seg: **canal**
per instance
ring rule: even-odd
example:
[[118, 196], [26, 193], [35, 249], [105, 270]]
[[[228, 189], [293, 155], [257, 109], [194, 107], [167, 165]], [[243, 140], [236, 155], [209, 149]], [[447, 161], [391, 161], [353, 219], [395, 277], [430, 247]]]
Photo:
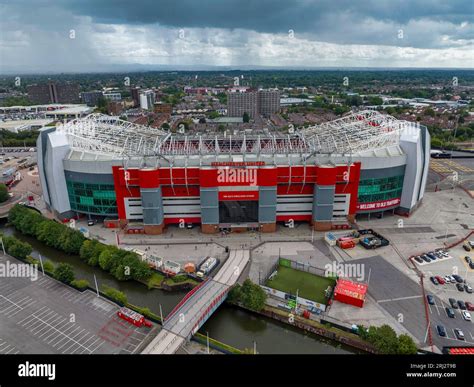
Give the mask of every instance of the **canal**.
[[[240, 349], [253, 348], [255, 341], [258, 353], [277, 354], [336, 354], [355, 353], [352, 349], [324, 339], [314, 335], [261, 316], [256, 315], [232, 306], [223, 304], [213, 315], [200, 330], [201, 334], [208, 332], [210, 337]], [[86, 279], [94, 287], [94, 274], [100, 287], [104, 284], [118, 289], [126, 294], [129, 302], [138, 306], [147, 307], [159, 315], [159, 305], [161, 304], [165, 317], [180, 300], [186, 294], [182, 292], [174, 293], [167, 292], [157, 289], [148, 290], [146, 286], [133, 281], [118, 281], [106, 272], [96, 267], [92, 267], [80, 260], [78, 256], [66, 254], [48, 247], [31, 237], [24, 235], [9, 227], [5, 227], [3, 222], [0, 226], [5, 234], [13, 235], [19, 239], [29, 243], [33, 248], [32, 256], [37, 257], [40, 253], [43, 259], [47, 259], [55, 263], [64, 262], [71, 264], [74, 268], [76, 279]]]

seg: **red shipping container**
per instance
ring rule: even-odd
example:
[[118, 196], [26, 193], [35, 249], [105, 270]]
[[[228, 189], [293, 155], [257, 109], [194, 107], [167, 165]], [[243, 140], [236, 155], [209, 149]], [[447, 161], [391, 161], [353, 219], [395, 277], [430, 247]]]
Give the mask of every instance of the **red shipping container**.
[[367, 292], [368, 286], [367, 284], [353, 282], [348, 280], [342, 279], [338, 279], [336, 287], [334, 293], [334, 299], [340, 302], [352, 305], [359, 307], [363, 307], [365, 296]]

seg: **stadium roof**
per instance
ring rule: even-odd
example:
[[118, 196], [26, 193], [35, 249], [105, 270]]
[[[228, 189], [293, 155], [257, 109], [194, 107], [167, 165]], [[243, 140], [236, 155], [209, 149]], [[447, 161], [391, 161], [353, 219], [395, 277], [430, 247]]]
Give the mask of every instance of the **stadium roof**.
[[72, 150], [85, 151], [118, 157], [193, 155], [252, 154], [283, 154], [298, 153], [306, 158], [320, 154], [333, 154], [348, 155], [363, 151], [384, 148], [391, 145], [399, 145], [401, 130], [415, 125], [405, 121], [400, 121], [388, 115], [383, 115], [376, 111], [367, 110], [351, 114], [341, 118], [318, 125], [312, 126], [286, 134], [278, 131], [262, 131], [258, 134], [246, 134], [230, 135], [223, 133], [201, 134], [195, 133], [188, 134], [174, 133], [132, 123], [113, 117], [95, 113], [83, 118], [76, 119], [58, 127], [58, 132], [66, 134]]

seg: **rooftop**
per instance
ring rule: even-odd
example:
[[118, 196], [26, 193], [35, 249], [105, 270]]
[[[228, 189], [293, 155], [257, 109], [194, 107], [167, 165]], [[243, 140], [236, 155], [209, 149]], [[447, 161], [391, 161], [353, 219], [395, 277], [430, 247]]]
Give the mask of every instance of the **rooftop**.
[[360, 111], [332, 121], [287, 133], [265, 130], [234, 135], [223, 133], [202, 134], [194, 133], [185, 134], [173, 133], [159, 129], [131, 123], [114, 117], [94, 113], [86, 117], [73, 120], [65, 124], [58, 125], [57, 130], [66, 135], [72, 150], [83, 151], [123, 158], [141, 156], [191, 155], [250, 154], [299, 154], [308, 157], [319, 154], [335, 154], [348, 155], [369, 150], [376, 150], [399, 144], [401, 132], [408, 127], [416, 127], [413, 123], [398, 120], [388, 115], [381, 114], [376, 111]]

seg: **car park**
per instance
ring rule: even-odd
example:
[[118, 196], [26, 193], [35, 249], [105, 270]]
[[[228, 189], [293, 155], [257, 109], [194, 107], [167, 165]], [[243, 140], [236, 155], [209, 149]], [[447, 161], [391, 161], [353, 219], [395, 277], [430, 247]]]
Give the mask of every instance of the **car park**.
[[462, 284], [458, 283], [456, 285], [457, 290], [461, 292], [464, 292], [464, 288]]
[[440, 276], [435, 276], [435, 277], [439, 284], [444, 285], [446, 283], [444, 279]]
[[427, 296], [427, 300], [428, 304], [433, 305], [435, 304], [435, 301], [433, 296], [429, 294]]
[[435, 285], [439, 285], [439, 282], [438, 281], [435, 277], [431, 276], [430, 278], [431, 282]]
[[457, 309], [458, 307], [457, 301], [453, 298], [449, 298], [449, 302], [452, 308]]
[[465, 301], [459, 300], [457, 302], [459, 306], [460, 309], [462, 310], [466, 310], [466, 306], [464, 302]]
[[468, 311], [464, 310], [462, 312], [461, 310], [462, 317], [463, 317], [465, 321], [471, 321], [471, 315]]
[[464, 284], [464, 288], [466, 292], [470, 294], [473, 293], [473, 290], [471, 286], [467, 284]]
[[445, 327], [441, 325], [437, 325], [437, 331], [439, 336], [445, 337], [446, 335], [446, 331]]
[[462, 330], [456, 328], [455, 330], [454, 328], [454, 332], [458, 340], [465, 340], [464, 336], [464, 332], [463, 334]]
[[454, 310], [448, 307], [445, 308], [447, 314], [449, 318], [455, 318], [455, 315]]
[[467, 310], [472, 311], [474, 311], [474, 304], [470, 302], [465, 302], [465, 303]]
[[462, 283], [464, 282], [461, 276], [454, 274], [451, 276], [457, 281], [455, 282]]

